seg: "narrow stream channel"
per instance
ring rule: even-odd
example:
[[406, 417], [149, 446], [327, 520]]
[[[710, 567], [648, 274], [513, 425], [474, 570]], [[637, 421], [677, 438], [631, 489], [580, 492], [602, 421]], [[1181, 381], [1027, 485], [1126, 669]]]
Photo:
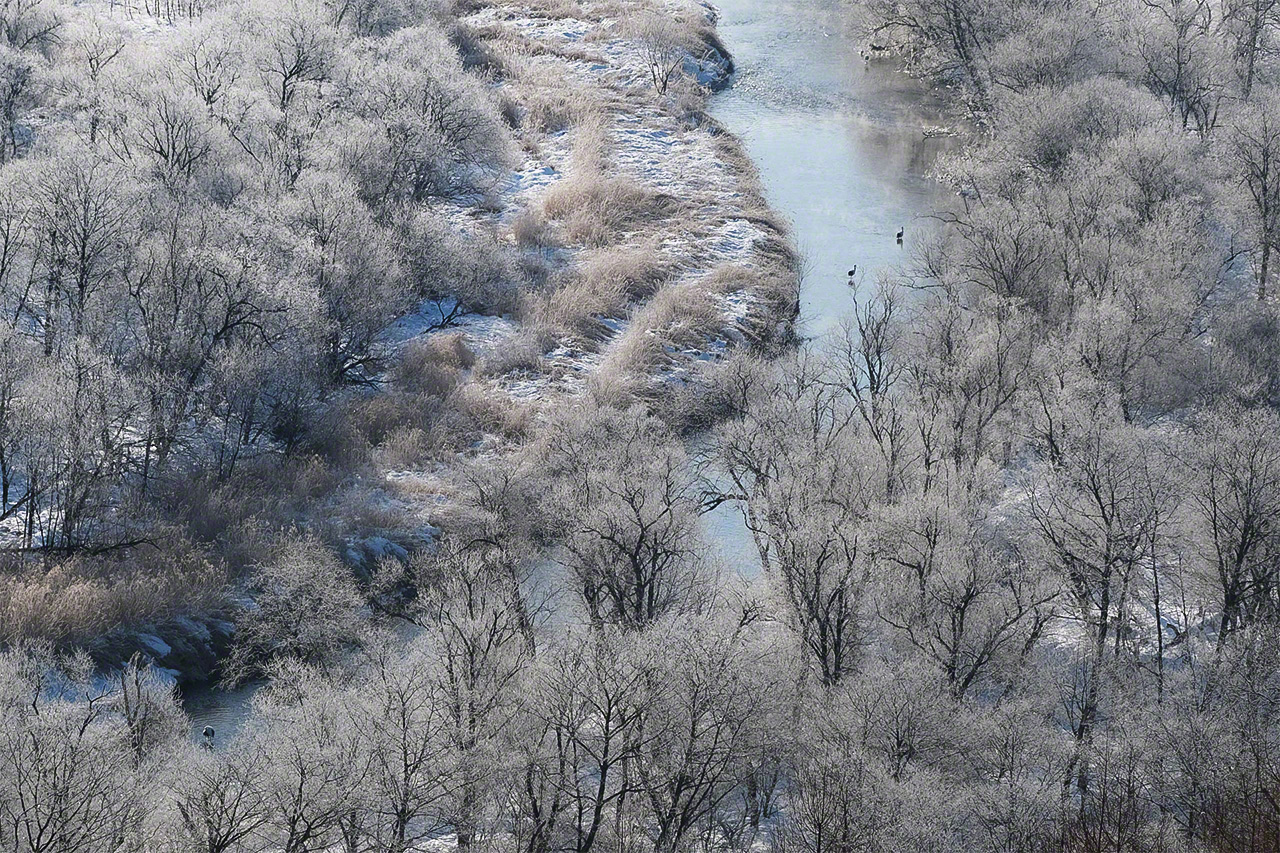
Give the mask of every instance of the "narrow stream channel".
[[[803, 333], [817, 337], [831, 330], [851, 306], [846, 271], [856, 263], [864, 286], [874, 285], [878, 271], [903, 261], [928, 225], [919, 219], [946, 203], [946, 190], [927, 176], [938, 154], [957, 144], [950, 138], [925, 138], [924, 129], [946, 124], [941, 104], [917, 81], [897, 71], [891, 62], [864, 63], [841, 0], [717, 0], [721, 13], [719, 35], [733, 53], [738, 74], [733, 87], [713, 98], [712, 115], [742, 140], [759, 169], [770, 205], [790, 220], [807, 269], [800, 301]], [[228, 692], [205, 686], [187, 690], [185, 704], [196, 738], [206, 724], [215, 727], [218, 743], [224, 743], [245, 726], [256, 683]], [[725, 569], [750, 578], [759, 572], [759, 557], [737, 509], [727, 503], [705, 517], [707, 532]], [[896, 244], [895, 232], [904, 227], [904, 245]]]

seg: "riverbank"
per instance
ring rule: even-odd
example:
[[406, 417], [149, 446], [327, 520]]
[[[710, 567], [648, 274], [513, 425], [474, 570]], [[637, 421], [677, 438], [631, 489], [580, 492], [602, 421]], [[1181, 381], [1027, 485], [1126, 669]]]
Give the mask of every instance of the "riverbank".
[[[457, 352], [458, 372], [448, 400], [484, 424], [481, 434], [453, 457], [423, 450], [429, 439], [396, 433], [372, 451], [368, 464], [327, 487], [298, 520], [304, 529], [325, 532], [351, 569], [367, 578], [383, 560], [404, 560], [445, 533], [465, 467], [481, 460], [496, 465], [535, 438], [544, 416], [583, 396], [621, 407], [639, 401], [679, 422], [703, 418], [696, 388], [706, 370], [743, 348], [775, 349], [790, 342], [800, 267], [785, 226], [767, 206], [753, 165], [738, 141], [705, 112], [712, 92], [728, 84], [733, 64], [715, 34], [715, 14], [706, 6], [693, 18], [657, 1], [618, 3], [471, 2], [458, 16], [451, 36], [472, 71], [486, 79], [510, 124], [517, 150], [510, 172], [481, 196], [456, 199], [437, 207], [461, 240], [488, 240], [519, 258], [519, 274], [530, 282], [519, 301], [498, 313], [457, 311], [435, 299], [394, 323], [380, 340], [393, 378], [419, 353]], [[90, 647], [100, 666], [116, 666], [137, 652], [179, 682], [200, 683], [216, 676], [216, 660], [228, 647], [236, 604], [226, 608], [117, 629]], [[647, 61], [664, 55], [677, 67], [670, 80], [656, 82]]]
[[[860, 258], [870, 282], [878, 266], [899, 262], [915, 244], [923, 230], [911, 229], [904, 247], [895, 246], [892, 233], [883, 233], [888, 221], [910, 222], [946, 199], [947, 191], [928, 176], [932, 158], [945, 142], [927, 141], [921, 129], [937, 122], [940, 109], [918, 82], [895, 71], [889, 63], [868, 66], [858, 57], [857, 46], [822, 36], [817, 28], [835, 19], [823, 5], [798, 9], [781, 26], [766, 4], [755, 0], [723, 0], [719, 31], [738, 56], [734, 86], [704, 100], [712, 121], [730, 133], [717, 135], [705, 121], [693, 144], [728, 146], [736, 164], [746, 151], [752, 156], [738, 176], [757, 203], [768, 203], [795, 226], [790, 237], [804, 244], [806, 260], [821, 265], [843, 264], [851, 251]], [[759, 555], [737, 507], [727, 502], [703, 517], [705, 535], [722, 563], [748, 578], [759, 572]], [[517, 373], [491, 381], [514, 400], [531, 399], [546, 411], [595, 389], [587, 370], [564, 374], [556, 380]], [[186, 706], [195, 723], [229, 735], [244, 726], [254, 686], [232, 692], [197, 690], [187, 695]], [[848, 308], [849, 290], [841, 278], [811, 274], [805, 280], [802, 298], [807, 332], [818, 334]], [[419, 485], [423, 495], [447, 495], [457, 488], [450, 471], [389, 470], [388, 479], [405, 484], [406, 503]], [[460, 321], [470, 346], [482, 348], [485, 340], [515, 339], [523, 333], [518, 322], [502, 318], [468, 317]], [[571, 169], [573, 130], [561, 133], [561, 159], [540, 190], [522, 182], [523, 210], [537, 210], [540, 193]], [[836, 148], [819, 152], [808, 137], [816, 127]], [[522, 439], [496, 440], [480, 453], [494, 455]], [[589, 249], [576, 253], [579, 262], [600, 251]], [[580, 356], [598, 369], [599, 357]], [[555, 34], [545, 22], [536, 29]], [[548, 257], [563, 251], [547, 249]]]
[[[733, 66], [715, 35], [715, 11], [704, 5], [693, 20], [685, 7], [649, 1], [479, 3], [458, 21], [462, 39], [496, 78], [495, 87], [514, 118], [522, 162], [497, 192], [496, 210], [472, 207], [457, 211], [460, 227], [486, 226], [517, 247], [541, 286], [526, 296], [515, 317], [472, 315], [453, 325], [481, 361], [474, 381], [502, 394], [513, 408], [538, 407], [586, 390], [617, 402], [635, 396], [652, 400], [695, 376], [698, 364], [714, 361], [742, 342], [768, 343], [785, 338], [798, 283], [797, 257], [788, 240], [788, 227], [768, 208], [750, 157], [705, 111], [713, 91], [727, 86]], [[388, 341], [402, 347], [435, 321], [439, 306], [431, 304], [393, 327]], [[649, 65], [655, 59], [678, 68], [671, 80], [656, 82]]]

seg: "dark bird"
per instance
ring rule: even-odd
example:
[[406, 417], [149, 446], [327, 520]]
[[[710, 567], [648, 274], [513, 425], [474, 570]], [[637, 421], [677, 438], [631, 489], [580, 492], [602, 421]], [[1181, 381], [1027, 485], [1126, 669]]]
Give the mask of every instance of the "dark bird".
[[902, 243], [904, 234], [904, 228], [900, 227], [896, 234], [896, 240], [898, 243]]
[[848, 277], [852, 277], [856, 275], [857, 268], [855, 264], [854, 267], [848, 271]]
[[211, 726], [205, 726], [203, 729], [204, 747], [211, 750], [213, 747], [213, 742], [215, 734], [215, 729]]

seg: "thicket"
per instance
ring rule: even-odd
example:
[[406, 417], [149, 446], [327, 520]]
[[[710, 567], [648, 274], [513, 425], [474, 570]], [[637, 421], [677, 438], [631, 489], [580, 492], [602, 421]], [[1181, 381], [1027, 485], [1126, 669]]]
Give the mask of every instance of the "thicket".
[[42, 0], [16, 0], [0, 5], [0, 494], [6, 569], [0, 575], [0, 641], [41, 635], [64, 643], [82, 641], [118, 624], [216, 607], [227, 576], [256, 561], [268, 529], [314, 517], [303, 510], [334, 490], [346, 467], [391, 437], [430, 454], [433, 444], [417, 435], [450, 415], [452, 430], [436, 431], [437, 449], [469, 441], [468, 404], [444, 405], [460, 366], [455, 359], [417, 356], [388, 377], [397, 352], [384, 331], [395, 320], [434, 302], [439, 326], [470, 310], [510, 310], [527, 284], [510, 252], [482, 232], [463, 233], [438, 210], [443, 203], [481, 204], [509, 167], [514, 145], [491, 87], [464, 68], [455, 9], [447, 4], [314, 2], [77, 6]]
[[[646, 78], [567, 93], [544, 53], [575, 62], [599, 60], [594, 42], [546, 46], [497, 17], [463, 24], [474, 5], [434, 2], [138, 3], [74, 6], [52, 0], [15, 0], [0, 7], [0, 407], [0, 643], [42, 636], [70, 648], [114, 629], [218, 610], [286, 530], [300, 528], [341, 551], [373, 534], [421, 545], [427, 522], [376, 485], [388, 470], [431, 468], [492, 439], [520, 439], [531, 429], [532, 408], [494, 394], [495, 380], [512, 372], [542, 373], [549, 350], [597, 350], [606, 334], [601, 317], [625, 318], [672, 279], [674, 263], [659, 253], [655, 232], [688, 212], [680, 201], [610, 167], [613, 114], [657, 107], [697, 123], [706, 93], [673, 65], [659, 94]], [[621, 402], [648, 388], [648, 374], [693, 333], [672, 308], [699, 315], [698, 334], [718, 332], [718, 306], [684, 289], [646, 319], [659, 325], [613, 361], [601, 383]], [[700, 55], [716, 45], [702, 10], [657, 11], [612, 5], [591, 14], [618, 19], [636, 57]], [[530, 208], [501, 219], [514, 165], [559, 131], [571, 132], [573, 155], [568, 174]], [[478, 311], [517, 319], [517, 334], [478, 355], [425, 337]], [[564, 18], [582, 11], [575, 3], [550, 4], [530, 14]], [[418, 340], [402, 347], [393, 324], [402, 319]]]

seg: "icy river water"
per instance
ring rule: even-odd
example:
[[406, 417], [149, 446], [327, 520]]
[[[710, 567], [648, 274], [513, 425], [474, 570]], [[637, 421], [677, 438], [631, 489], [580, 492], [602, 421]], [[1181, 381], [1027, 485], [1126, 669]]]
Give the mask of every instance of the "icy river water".
[[[947, 192], [928, 176], [938, 154], [955, 145], [953, 138], [926, 137], [924, 130], [946, 124], [940, 102], [917, 81], [897, 71], [891, 61], [865, 63], [842, 0], [718, 0], [720, 36], [734, 56], [737, 74], [733, 87], [712, 99], [712, 115], [742, 140], [760, 171], [769, 203], [792, 223], [794, 239], [804, 258], [806, 272], [801, 295], [802, 333], [818, 338], [835, 327], [851, 306], [846, 271], [856, 263], [864, 287], [874, 285], [878, 271], [905, 261], [928, 225], [922, 218], [945, 203]], [[202, 686], [188, 690], [184, 702], [197, 734], [206, 724], [215, 727], [220, 743], [238, 731], [248, 717], [254, 684], [229, 692]], [[726, 567], [749, 577], [758, 571], [759, 558], [737, 510], [725, 504], [706, 517], [707, 531]], [[906, 231], [902, 246], [894, 238], [899, 227]]]

